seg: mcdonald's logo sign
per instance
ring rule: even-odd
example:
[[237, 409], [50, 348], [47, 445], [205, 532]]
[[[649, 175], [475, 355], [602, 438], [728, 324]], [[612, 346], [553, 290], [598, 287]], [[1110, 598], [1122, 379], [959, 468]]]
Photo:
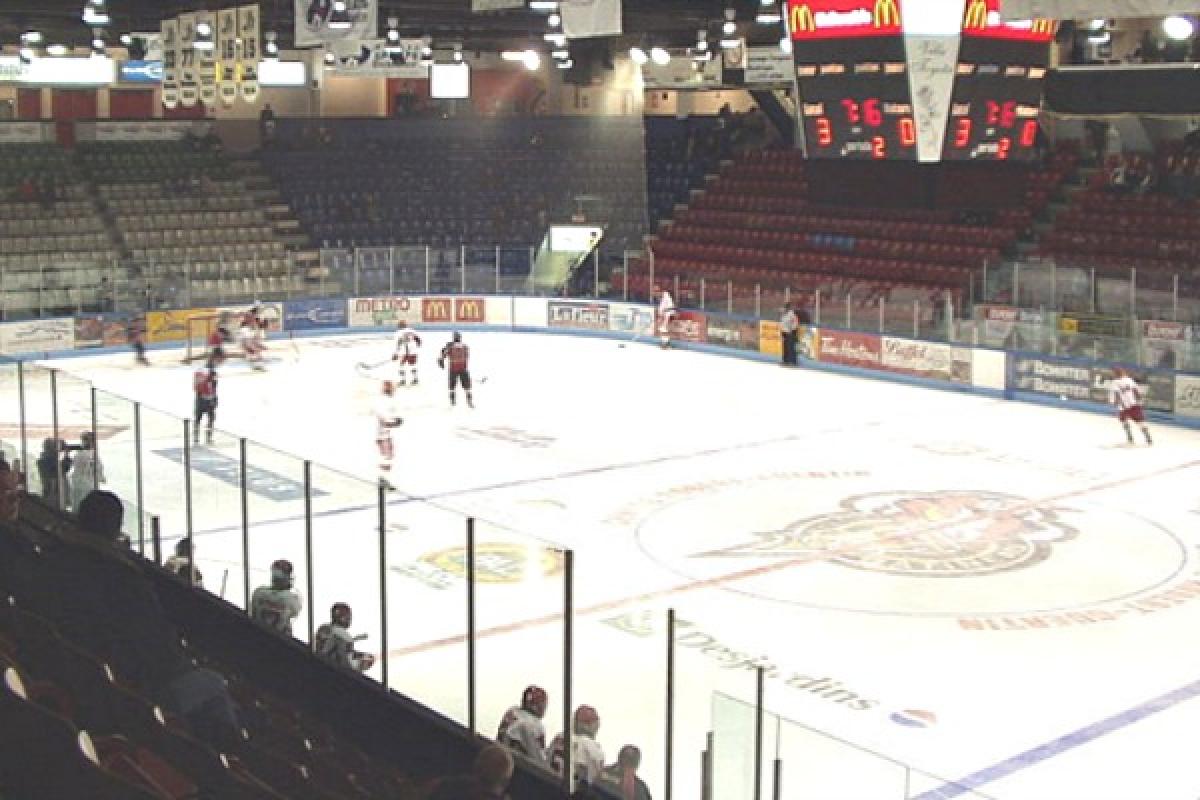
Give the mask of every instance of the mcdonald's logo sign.
[[1032, 33], [1040, 37], [1052, 38], [1057, 33], [1057, 26], [1055, 20], [1043, 18], [1033, 19]]
[[885, 28], [897, 28], [901, 26], [901, 18], [897, 0], [876, 0], [873, 13], [873, 25], [876, 29]]
[[985, 30], [988, 25], [988, 8], [986, 0], [970, 0], [964, 17], [963, 26], [963, 31], [976, 30]]
[[485, 302], [482, 298], [456, 298], [454, 302], [455, 310], [455, 321], [463, 323], [484, 323], [486, 319]]
[[806, 2], [801, 4], [792, 6], [790, 10], [789, 21], [789, 29], [794, 35], [798, 33], [812, 33], [816, 31], [816, 25], [814, 15], [810, 6]]
[[451, 301], [446, 298], [422, 298], [422, 321], [426, 323], [446, 323], [455, 321], [452, 313], [453, 307]]

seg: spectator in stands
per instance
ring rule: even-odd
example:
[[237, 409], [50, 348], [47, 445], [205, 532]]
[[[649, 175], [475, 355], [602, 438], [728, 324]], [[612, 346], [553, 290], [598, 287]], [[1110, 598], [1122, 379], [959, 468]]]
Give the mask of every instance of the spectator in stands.
[[48, 175], [42, 178], [38, 186], [37, 198], [43, 209], [49, 210], [53, 208], [56, 198], [57, 193], [53, 178]]
[[480, 751], [475, 760], [470, 774], [456, 777], [442, 779], [437, 783], [428, 800], [505, 800], [508, 796], [506, 791], [513, 774], [515, 765], [511, 754], [506, 747], [496, 744], [489, 744]]
[[784, 305], [780, 323], [782, 342], [782, 366], [797, 366], [797, 347], [799, 319], [791, 303]]
[[651, 800], [651, 796], [645, 783], [635, 773], [640, 765], [641, 753], [635, 745], [625, 745], [619, 752], [617, 762], [604, 769], [601, 775], [600, 786], [614, 791], [621, 800]]
[[[57, 508], [61, 507], [64, 499], [59, 489], [63, 484], [64, 477], [71, 467], [71, 462], [69, 454], [64, 452], [63, 443], [59, 440], [47, 437], [43, 442], [42, 451], [36, 461], [36, 465], [40, 481], [42, 498], [53, 507]], [[63, 455], [60, 462], [60, 451]]]
[[7, 461], [3, 461], [0, 465], [0, 526], [15, 523], [19, 517], [21, 496], [21, 475], [9, 466]]
[[103, 465], [97, 453], [94, 434], [90, 431], [84, 431], [81, 435], [81, 442], [70, 473], [71, 509], [77, 509], [85, 496], [106, 481]]
[[365, 638], [365, 635], [350, 635], [349, 628], [352, 622], [352, 610], [348, 604], [340, 602], [332, 605], [330, 622], [320, 626], [316, 632], [313, 642], [313, 649], [317, 656], [332, 665], [360, 672], [368, 671], [375, 664], [375, 657], [368, 653], [357, 651], [354, 647], [355, 642]]
[[26, 176], [19, 184], [17, 190], [17, 199], [24, 202], [32, 202], [37, 199], [37, 187], [32, 177]]
[[79, 528], [88, 536], [76, 539], [62, 551], [54, 568], [57, 572], [55, 583], [63, 589], [55, 596], [55, 608], [51, 616], [63, 635], [109, 664], [118, 680], [132, 682], [171, 712], [185, 718], [195, 734], [221, 748], [235, 748], [241, 739], [237, 711], [223, 677], [212, 670], [197, 668], [185, 652], [176, 631], [136, 557], [119, 546], [123, 509], [120, 499], [108, 491], [92, 491], [81, 501], [78, 511]]
[[292, 622], [299, 614], [303, 607], [302, 599], [293, 588], [294, 579], [292, 562], [281, 558], [271, 564], [271, 581], [269, 586], [261, 586], [254, 590], [251, 600], [250, 616], [258, 622], [288, 636], [292, 636]]
[[548, 705], [548, 695], [542, 687], [530, 685], [523, 691], [520, 705], [508, 709], [499, 726], [496, 741], [525, 756], [540, 766], [547, 767], [545, 732], [542, 721]]
[[[194, 549], [192, 537], [185, 537], [177, 542], [173, 554], [163, 566], [166, 570], [197, 587], [203, 588], [203, 577], [200, 571], [194, 566]], [[189, 582], [189, 571], [191, 576]]]

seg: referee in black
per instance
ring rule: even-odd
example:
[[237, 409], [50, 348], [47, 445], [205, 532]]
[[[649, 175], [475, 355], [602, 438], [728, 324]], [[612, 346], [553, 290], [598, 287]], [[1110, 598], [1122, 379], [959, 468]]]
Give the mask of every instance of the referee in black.
[[797, 348], [799, 319], [791, 303], [789, 303], [784, 305], [780, 323], [782, 342], [782, 366], [797, 367]]

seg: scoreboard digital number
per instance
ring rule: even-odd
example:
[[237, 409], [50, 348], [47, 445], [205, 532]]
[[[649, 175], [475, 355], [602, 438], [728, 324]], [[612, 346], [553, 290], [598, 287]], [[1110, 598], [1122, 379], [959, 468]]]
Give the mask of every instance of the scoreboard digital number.
[[943, 160], [1028, 160], [1034, 157], [1038, 140], [1039, 118], [1050, 45], [1056, 32], [1055, 23], [1049, 20], [1005, 22], [999, 18], [1000, 0], [968, 0], [962, 27], [962, 36], [943, 155]]
[[917, 136], [906, 64], [899, 0], [800, 0], [787, 5], [800, 99], [800, 107], [809, 157], [869, 160], [915, 160]]

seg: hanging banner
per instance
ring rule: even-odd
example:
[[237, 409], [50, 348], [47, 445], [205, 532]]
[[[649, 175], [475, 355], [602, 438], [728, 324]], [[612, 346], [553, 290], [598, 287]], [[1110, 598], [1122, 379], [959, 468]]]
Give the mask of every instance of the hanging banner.
[[1106, 18], [1145, 18], [1169, 15], [1200, 12], [1200, 0], [1106, 0], [1102, 7], [1097, 7], [1095, 0], [1006, 0], [999, 10], [1000, 17], [1007, 21], [1025, 20], [1036, 17], [1058, 19], [1090, 19], [1100, 15]]
[[294, 30], [296, 47], [303, 47], [327, 44], [338, 41], [354, 41], [374, 38], [377, 34], [378, 0], [345, 0], [351, 25], [345, 28], [330, 28], [329, 22], [333, 12], [333, 0], [294, 0]]
[[[151, 31], [149, 32], [134, 32], [130, 34], [131, 42], [131, 50], [138, 47], [144, 52], [138, 60], [162, 62], [163, 58], [163, 39], [161, 31]], [[129, 57], [134, 60], [132, 51]]]
[[745, 48], [744, 81], [746, 85], [775, 85], [779, 86], [790, 85], [793, 81], [793, 58], [791, 54], [785, 53], [777, 46], [756, 46]]
[[218, 95], [222, 104], [226, 107], [232, 106], [238, 97], [237, 77], [238, 57], [238, 31], [237, 10], [231, 8], [217, 12], [216, 42]]
[[239, 83], [243, 100], [249, 103], [256, 102], [259, 94], [258, 63], [261, 57], [261, 29], [259, 8], [257, 4], [241, 6], [237, 10], [239, 38], [241, 43], [238, 58], [237, 79]]
[[168, 19], [161, 22], [161, 39], [163, 68], [162, 87], [162, 100], [164, 107], [171, 109], [176, 107], [180, 101], [180, 86], [178, 40], [178, 21], [174, 19]]
[[414, 79], [428, 79], [430, 69], [420, 63], [423, 40], [418, 38], [412, 39], [401, 39], [388, 53], [386, 40], [377, 38], [358, 41], [342, 41], [333, 43], [329, 48], [336, 58], [333, 70], [336, 74]]
[[199, 100], [199, 79], [197, 59], [197, 53], [193, 46], [195, 35], [196, 13], [179, 14], [178, 25], [177, 51], [180, 74], [180, 104], [185, 107], [194, 107]]
[[525, 0], [472, 0], [471, 8], [472, 12], [496, 11], [500, 10], [519, 9], [525, 9]]
[[206, 24], [213, 33], [213, 49], [201, 49], [196, 51], [200, 100], [208, 108], [215, 108], [217, 101], [216, 23], [216, 16], [213, 12], [201, 11], [196, 14], [196, 25]]
[[644, 89], [707, 89], [721, 86], [723, 79], [723, 65], [721, 59], [714, 58], [704, 63], [702, 71], [697, 71], [693, 66], [691, 58], [676, 56], [666, 65], [660, 65], [649, 62], [641, 67]]
[[560, 7], [563, 31], [569, 39], [614, 36], [622, 34], [622, 7], [621, 0], [561, 0]]

